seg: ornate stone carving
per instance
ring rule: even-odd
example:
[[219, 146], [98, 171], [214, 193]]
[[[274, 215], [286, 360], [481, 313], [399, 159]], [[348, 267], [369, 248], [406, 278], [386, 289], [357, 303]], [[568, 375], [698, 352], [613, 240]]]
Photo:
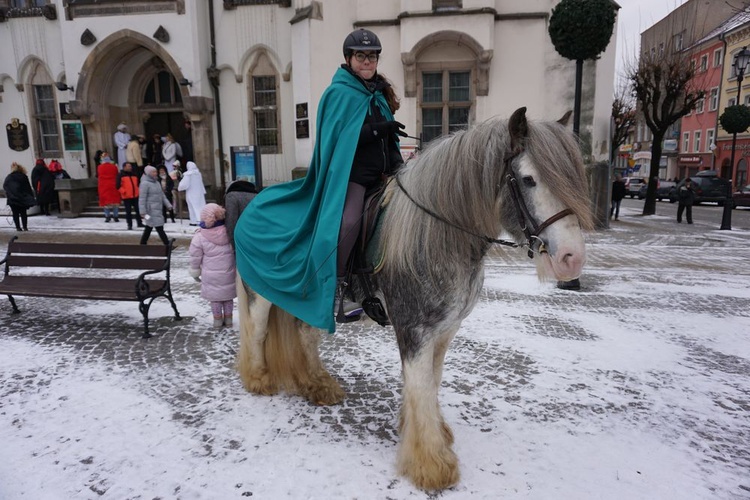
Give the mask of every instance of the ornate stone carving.
[[80, 40], [81, 44], [85, 46], [88, 46], [94, 44], [97, 40], [96, 36], [88, 29], [86, 29], [82, 34]]
[[168, 43], [170, 40], [170, 36], [166, 29], [162, 26], [160, 25], [154, 34], [153, 33], [153, 38], [163, 43]]

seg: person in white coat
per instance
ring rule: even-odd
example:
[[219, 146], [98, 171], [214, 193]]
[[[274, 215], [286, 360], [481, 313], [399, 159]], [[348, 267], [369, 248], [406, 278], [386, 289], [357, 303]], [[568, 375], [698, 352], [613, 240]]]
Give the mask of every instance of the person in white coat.
[[177, 144], [171, 134], [168, 134], [164, 137], [162, 137], [163, 144], [162, 147], [162, 155], [164, 163], [167, 169], [168, 173], [170, 173], [174, 170], [173, 164], [176, 159], [178, 155], [178, 151]]
[[190, 225], [199, 225], [200, 221], [201, 211], [206, 204], [205, 199], [205, 195], [206, 191], [203, 183], [201, 174], [197, 166], [194, 162], [190, 161], [187, 164], [187, 170], [183, 175], [178, 187], [178, 191], [185, 192], [185, 198], [188, 208], [190, 221]]
[[122, 166], [127, 160], [127, 146], [131, 139], [131, 137], [127, 130], [127, 125], [123, 122], [118, 125], [117, 130], [113, 137], [117, 150], [117, 165], [119, 170], [122, 170]]

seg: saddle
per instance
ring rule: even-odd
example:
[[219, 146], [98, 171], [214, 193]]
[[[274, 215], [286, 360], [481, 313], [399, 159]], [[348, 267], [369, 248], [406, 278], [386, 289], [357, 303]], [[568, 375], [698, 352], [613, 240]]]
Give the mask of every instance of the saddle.
[[372, 276], [382, 269], [382, 256], [378, 251], [379, 246], [378, 242], [380, 231], [382, 216], [387, 204], [387, 182], [366, 193], [360, 233], [351, 255], [348, 268], [350, 277], [346, 281], [352, 283], [351, 276], [357, 276], [364, 298], [361, 303], [364, 311], [368, 316], [382, 326], [390, 324], [385, 308], [379, 298], [374, 296], [375, 288], [372, 283]]

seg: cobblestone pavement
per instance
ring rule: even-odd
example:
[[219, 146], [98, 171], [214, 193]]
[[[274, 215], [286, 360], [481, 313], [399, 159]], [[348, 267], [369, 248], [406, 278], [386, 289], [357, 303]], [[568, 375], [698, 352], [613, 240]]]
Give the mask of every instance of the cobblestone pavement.
[[[589, 235], [589, 257], [579, 293], [536, 284], [533, 268], [522, 251], [493, 251], [487, 266], [486, 285], [474, 315], [467, 319], [449, 351], [440, 400], [448, 422], [453, 426], [463, 474], [459, 487], [433, 496], [418, 491], [396, 475], [394, 466], [401, 381], [397, 346], [391, 331], [365, 322], [346, 325], [322, 343], [324, 361], [348, 394], [342, 406], [313, 407], [295, 397], [258, 398], [243, 392], [232, 367], [238, 340], [230, 331], [213, 332], [196, 286], [186, 273], [189, 232], [175, 232], [179, 245], [174, 254], [174, 293], [184, 321], [173, 322], [167, 302], [152, 307], [152, 340], [139, 339], [142, 327], [135, 304], [17, 298], [22, 315], [10, 316], [7, 302], [0, 307], [0, 339], [38, 351], [39, 359], [0, 368], [0, 431], [14, 451], [0, 452], [0, 481], [14, 470], [4, 458], [17, 455], [66, 480], [68, 490], [31, 489], [27, 498], [237, 498], [250, 495], [259, 498], [499, 498], [750, 498], [750, 270], [750, 231], [717, 231], [709, 224], [677, 225], [668, 217], [641, 218], [624, 208], [622, 218], [609, 229]], [[132, 458], [115, 461], [107, 440], [91, 434], [121, 425], [125, 436], [132, 422], [99, 423], [102, 412], [87, 405], [104, 404], [95, 396], [78, 395], [77, 384], [120, 376], [132, 389], [159, 404], [143, 409], [141, 425], [173, 432], [158, 439], [148, 434]], [[59, 435], [41, 437], [44, 418], [55, 418], [61, 402], [40, 403], [49, 387], [68, 384], [70, 402], [80, 405], [80, 418], [57, 422]], [[87, 240], [91, 231], [48, 227], [22, 235], [26, 240]], [[653, 469], [634, 472], [621, 467], [616, 479], [592, 479], [607, 466], [640, 460]], [[290, 455], [286, 487], [272, 482], [284, 473], [262, 464], [278, 465], [274, 450]], [[153, 463], [166, 440], [183, 454], [171, 465]], [[133, 241], [132, 233], [114, 232], [103, 239], [110, 242]], [[628, 457], [607, 457], [606, 446], [634, 453]], [[565, 447], [566, 453], [543, 451], [556, 446]]]

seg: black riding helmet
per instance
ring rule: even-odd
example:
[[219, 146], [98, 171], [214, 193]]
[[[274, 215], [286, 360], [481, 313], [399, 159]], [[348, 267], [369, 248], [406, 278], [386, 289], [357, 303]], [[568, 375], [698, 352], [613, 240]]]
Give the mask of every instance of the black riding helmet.
[[356, 51], [372, 50], [379, 54], [381, 53], [382, 47], [378, 38], [372, 31], [362, 28], [361, 28], [350, 33], [345, 39], [343, 45], [343, 54], [345, 58], [349, 57]]

